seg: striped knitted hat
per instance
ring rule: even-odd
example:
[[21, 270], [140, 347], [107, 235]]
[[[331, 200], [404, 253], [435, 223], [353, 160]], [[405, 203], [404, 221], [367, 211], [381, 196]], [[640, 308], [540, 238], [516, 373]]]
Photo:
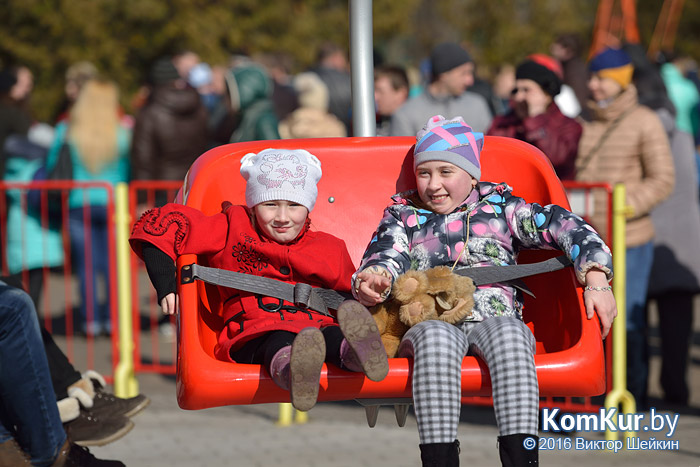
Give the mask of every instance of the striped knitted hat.
[[430, 118], [424, 127], [417, 134], [414, 152], [414, 169], [422, 163], [435, 160], [448, 162], [463, 169], [478, 181], [481, 175], [480, 154], [483, 144], [483, 133], [473, 133], [471, 127], [464, 122], [463, 118], [458, 116], [448, 120], [441, 115], [437, 115]]
[[628, 54], [622, 50], [618, 49], [607, 48], [595, 56], [591, 61], [589, 65], [589, 69], [603, 78], [610, 78], [617, 82], [624, 89], [631, 83], [634, 69], [630, 58]]

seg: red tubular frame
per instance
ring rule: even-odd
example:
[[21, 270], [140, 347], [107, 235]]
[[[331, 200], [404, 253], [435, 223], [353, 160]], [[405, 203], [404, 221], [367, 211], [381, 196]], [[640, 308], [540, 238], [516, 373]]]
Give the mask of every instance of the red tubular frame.
[[[244, 183], [239, 174], [239, 160], [243, 155], [270, 147], [307, 149], [321, 159], [325, 171], [319, 186], [319, 198], [311, 219], [317, 228], [335, 234], [345, 240], [356, 264], [391, 195], [410, 186], [412, 164], [409, 155], [414, 139], [406, 137], [380, 138], [356, 138], [265, 141], [228, 145], [212, 149], [197, 160], [191, 170], [178, 200], [212, 215], [219, 210], [221, 200], [243, 203]], [[537, 342], [536, 366], [542, 396], [588, 396], [600, 394], [605, 390], [603, 348], [597, 318], [586, 320], [581, 291], [572, 271], [568, 269], [527, 279], [528, 284], [538, 297], [537, 302], [526, 299], [525, 321], [534, 332]], [[179, 405], [186, 409], [198, 409], [226, 405], [281, 402], [289, 402], [288, 393], [278, 388], [260, 366], [230, 363], [216, 360], [213, 356], [217, 330], [221, 328], [220, 305], [204, 283], [179, 285], [182, 310], [178, 320], [177, 392]], [[514, 187], [514, 193], [534, 202], [553, 203], [568, 207], [566, 194], [548, 159], [532, 145], [508, 138], [486, 137], [482, 160], [482, 179], [507, 182]], [[408, 359], [399, 358], [390, 360], [390, 373], [382, 382], [371, 382], [362, 375], [324, 366], [319, 401], [372, 398], [389, 399], [411, 396], [411, 363]], [[490, 383], [487, 369], [482, 361], [474, 357], [465, 357], [462, 369], [462, 396], [490, 395]], [[552, 255], [544, 252], [524, 253], [520, 256], [523, 262], [544, 259]], [[178, 266], [198, 261], [192, 255], [179, 258]]]

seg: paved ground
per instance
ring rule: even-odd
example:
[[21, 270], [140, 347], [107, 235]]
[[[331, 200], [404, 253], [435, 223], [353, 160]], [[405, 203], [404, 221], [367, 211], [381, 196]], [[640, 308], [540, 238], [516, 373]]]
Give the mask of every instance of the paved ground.
[[[145, 374], [139, 376], [140, 389], [152, 399], [152, 406], [134, 419], [136, 426], [126, 437], [108, 446], [92, 449], [99, 457], [120, 459], [130, 466], [217, 466], [225, 465], [246, 466], [420, 466], [415, 418], [410, 413], [405, 428], [397, 427], [392, 409], [383, 407], [376, 427], [368, 428], [363, 409], [355, 403], [321, 403], [310, 412], [308, 424], [276, 427], [277, 404], [226, 407], [196, 411], [185, 411], [178, 408], [175, 397], [175, 385], [172, 377]], [[691, 376], [693, 396], [690, 407], [679, 412], [679, 419], [675, 434], [669, 439], [661, 433], [640, 432], [640, 439], [656, 438], [678, 441], [678, 450], [624, 450], [617, 452], [574, 449], [581, 440], [600, 441], [605, 439], [602, 433], [576, 433], [568, 437], [539, 433], [549, 437], [553, 450], [541, 451], [541, 465], [560, 466], [700, 466], [700, 312], [696, 314]], [[497, 432], [491, 408], [464, 406], [458, 439], [462, 442], [461, 465], [473, 467], [499, 465], [496, 441]], [[659, 397], [658, 385], [654, 383], [659, 372], [657, 357], [652, 360], [651, 396]], [[573, 445], [566, 450], [568, 439]], [[647, 411], [644, 421], [650, 420]]]

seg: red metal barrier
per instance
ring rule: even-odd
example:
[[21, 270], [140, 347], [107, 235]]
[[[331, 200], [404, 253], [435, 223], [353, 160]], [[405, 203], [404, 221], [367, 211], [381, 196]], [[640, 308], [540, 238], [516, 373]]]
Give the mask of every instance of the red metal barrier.
[[[7, 226], [9, 210], [18, 208], [21, 212], [19, 230], [24, 231], [24, 224], [32, 216], [43, 230], [54, 229], [60, 236], [64, 259], [61, 266], [42, 265], [38, 270], [23, 266], [19, 275], [27, 290], [32, 289], [32, 284], [38, 282], [43, 299], [38, 310], [44, 325], [54, 336], [79, 371], [89, 368], [97, 369], [111, 381], [113, 369], [118, 362], [117, 290], [113, 216], [114, 212], [113, 189], [109, 184], [65, 181], [44, 181], [25, 183], [0, 183], [0, 225]], [[71, 260], [72, 254], [68, 221], [69, 215], [68, 198], [72, 190], [81, 188], [104, 189], [107, 193], [108, 261], [111, 281], [107, 285], [110, 291], [109, 311], [113, 327], [108, 352], [111, 356], [108, 362], [96, 361], [96, 350], [107, 345], [105, 341], [90, 334], [77, 336], [73, 313], [64, 310], [73, 310], [75, 303], [75, 266]], [[162, 329], [167, 329], [167, 323], [173, 323], [172, 318], [163, 321], [159, 305], [142, 262], [133, 253], [131, 257], [132, 279], [132, 300], [135, 372], [175, 374], [176, 344], [174, 336], [163, 335]], [[129, 189], [129, 211], [134, 221], [147, 209], [173, 200], [183, 183], [179, 181], [133, 181]], [[569, 194], [573, 211], [589, 221], [592, 212], [594, 191], [599, 191], [607, 197], [608, 219], [606, 237], [611, 238], [612, 187], [608, 184], [596, 183], [562, 182]], [[542, 407], [559, 407], [566, 411], [588, 412], [597, 410], [600, 406], [592, 403], [590, 398], [542, 398]], [[85, 246], [86, 250], [85, 261], [88, 290], [92, 290], [90, 281], [94, 280], [90, 255], [92, 238], [91, 215], [87, 202], [87, 191], [83, 191], [85, 202], [82, 209], [83, 225], [86, 231]], [[3, 253], [0, 268], [3, 275], [10, 273], [7, 261], [8, 230], [0, 227], [0, 249]], [[50, 194], [60, 193], [60, 227], [51, 227], [50, 209], [55, 211]], [[612, 349], [610, 336], [606, 342], [607, 388], [611, 388]], [[464, 404], [487, 405], [492, 404], [491, 397], [468, 397], [463, 399]], [[39, 206], [31, 208], [28, 198], [30, 192], [38, 192]], [[94, 320], [94, 311], [88, 292], [87, 322]], [[32, 246], [22, 234], [22, 251]], [[42, 242], [41, 249], [48, 248], [46, 242]]]
[[[2, 256], [0, 271], [3, 276], [11, 275], [20, 280], [25, 289], [39, 305], [37, 310], [42, 323], [78, 370], [95, 369], [111, 381], [113, 369], [118, 362], [118, 347], [116, 261], [114, 222], [114, 198], [112, 185], [105, 182], [36, 181], [32, 182], [0, 182], [0, 249]], [[113, 323], [111, 339], [83, 332], [81, 313], [77, 315], [79, 326], [75, 321], [74, 306], [84, 303], [86, 311], [86, 329], [94, 329], [95, 311], [92, 292], [96, 274], [93, 268], [92, 245], [96, 238], [88, 196], [96, 190], [105, 194], [104, 228], [106, 232], [105, 256], [107, 277], [102, 288], [104, 294], [108, 294], [109, 299], [105, 304], [109, 323]], [[82, 265], [73, 264], [73, 257], [76, 251], [71, 245], [70, 224], [71, 215], [74, 223], [81, 220], [85, 246]], [[81, 296], [75, 274], [84, 265], [85, 296]], [[82, 196], [82, 208], [70, 209], [68, 199]]]
[[[143, 262], [132, 252], [131, 257], [132, 285], [132, 302], [134, 346], [134, 368], [136, 372], [150, 372], [164, 374], [176, 374], [176, 339], [174, 321], [175, 317], [163, 317], [155, 292], [148, 279]], [[133, 220], [137, 220], [144, 211], [151, 207], [161, 205], [174, 200], [177, 192], [182, 186], [182, 181], [151, 181], [143, 180], [131, 182], [129, 190], [129, 211]]]

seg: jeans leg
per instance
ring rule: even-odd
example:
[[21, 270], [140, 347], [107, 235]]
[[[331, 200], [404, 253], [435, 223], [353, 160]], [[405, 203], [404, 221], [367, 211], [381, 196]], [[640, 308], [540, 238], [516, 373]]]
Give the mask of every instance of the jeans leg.
[[67, 438], [61, 422], [34, 306], [29, 296], [23, 291], [7, 286], [4, 282], [0, 282], [0, 398], [3, 408], [3, 416], [8, 418], [1, 420], [6, 432], [8, 427], [16, 426], [15, 438], [36, 465], [50, 464], [56, 456]]
[[[94, 274], [93, 293], [95, 308], [95, 320], [100, 324], [101, 328], [106, 330], [111, 329], [111, 321], [109, 304], [110, 302], [110, 295], [109, 280], [110, 282], [108, 237], [106, 207], [102, 206], [93, 206], [91, 209], [92, 241], [92, 258]], [[97, 291], [97, 277], [103, 277], [105, 288], [105, 298], [102, 300], [98, 300]]]
[[[95, 235], [89, 222], [86, 228], [85, 221], [88, 214], [81, 208], [70, 210], [70, 224], [71, 246], [73, 261], [73, 268], [78, 279], [81, 299], [80, 308], [80, 313], [82, 321], [81, 325], [84, 331], [92, 329], [98, 334], [100, 330], [98, 327], [100, 323], [98, 314], [96, 290], [95, 249]], [[87, 262], [88, 251], [91, 257], [91, 261]], [[91, 246], [88, 250], [88, 241]], [[92, 328], [87, 327], [92, 323]]]
[[647, 403], [647, 389], [649, 366], [649, 357], [648, 334], [646, 306], [648, 282], [653, 258], [653, 243], [649, 243], [626, 250], [626, 308], [627, 320], [626, 324], [627, 334], [627, 382], [628, 388], [637, 401], [639, 408], [644, 408]]
[[71, 249], [72, 269], [78, 280], [79, 285], [80, 305], [79, 303], [80, 314], [82, 321], [80, 325], [85, 328], [87, 318], [86, 299], [85, 301], [86, 293], [85, 254], [85, 233], [83, 223], [82, 209], [78, 210], [71, 210], [69, 216], [69, 226]]

